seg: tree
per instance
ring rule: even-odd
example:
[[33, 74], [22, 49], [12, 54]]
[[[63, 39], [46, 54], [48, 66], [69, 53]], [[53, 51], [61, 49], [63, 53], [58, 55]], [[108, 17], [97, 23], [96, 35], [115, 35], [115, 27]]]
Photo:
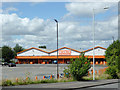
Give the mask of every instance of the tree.
[[39, 46], [39, 48], [45, 48], [46, 50], [46, 46]]
[[107, 49], [105, 53], [105, 55], [108, 67], [109, 67], [106, 71], [106, 73], [110, 75], [112, 79], [113, 78], [119, 78], [120, 72], [120, 64], [119, 66], [120, 62], [120, 41], [118, 40], [117, 40], [113, 42]]
[[72, 59], [71, 58], [71, 63], [72, 64], [68, 65], [68, 69], [65, 69], [64, 72], [65, 73], [71, 74], [74, 79], [80, 81], [78, 80], [82, 80], [82, 77], [88, 74], [88, 70], [89, 70], [91, 66], [90, 67], [90, 62], [84, 55], [84, 53], [82, 53], [79, 58], [76, 58], [75, 61]]
[[5, 62], [10, 62], [10, 59], [13, 59], [15, 55], [14, 56], [14, 51], [12, 50], [13, 49], [8, 46], [3, 46], [2, 49], [2, 58], [3, 58]]
[[19, 46], [19, 44], [15, 44], [17, 45], [13, 48], [15, 52], [16, 53], [17, 53], [24, 50], [25, 49], [21, 47], [23, 46]]

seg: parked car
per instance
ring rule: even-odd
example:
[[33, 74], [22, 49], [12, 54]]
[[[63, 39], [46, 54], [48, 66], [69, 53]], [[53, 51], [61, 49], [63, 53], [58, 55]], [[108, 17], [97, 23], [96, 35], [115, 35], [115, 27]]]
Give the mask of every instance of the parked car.
[[7, 66], [9, 64], [7, 62], [3, 62], [2, 65], [3, 66]]
[[9, 63], [8, 66], [11, 67], [16, 67], [16, 64], [14, 63]]

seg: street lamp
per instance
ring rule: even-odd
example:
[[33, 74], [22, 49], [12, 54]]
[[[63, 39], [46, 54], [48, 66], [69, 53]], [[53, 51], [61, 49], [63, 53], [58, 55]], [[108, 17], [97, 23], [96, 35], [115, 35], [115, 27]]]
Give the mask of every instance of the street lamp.
[[59, 78], [58, 65], [58, 22], [55, 18], [54, 20], [57, 24], [57, 80]]
[[[95, 9], [93, 7], [93, 80], [95, 80], [95, 66], [94, 65], [95, 61], [94, 57], [95, 53], [94, 51], [95, 43]], [[102, 9], [108, 9], [110, 7], [105, 7]]]

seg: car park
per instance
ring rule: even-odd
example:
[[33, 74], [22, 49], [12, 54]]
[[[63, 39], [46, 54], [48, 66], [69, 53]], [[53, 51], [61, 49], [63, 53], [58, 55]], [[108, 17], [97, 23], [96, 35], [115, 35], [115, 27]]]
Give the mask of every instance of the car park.
[[16, 64], [14, 63], [9, 63], [8, 66], [11, 67], [16, 67]]

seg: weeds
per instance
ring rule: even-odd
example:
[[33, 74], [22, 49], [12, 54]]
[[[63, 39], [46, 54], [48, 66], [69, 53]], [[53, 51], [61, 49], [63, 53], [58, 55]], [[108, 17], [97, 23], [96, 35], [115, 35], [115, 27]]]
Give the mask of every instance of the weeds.
[[[101, 80], [108, 79], [112, 79], [110, 76], [110, 75], [104, 73], [100, 75], [99, 74], [95, 75], [95, 80]], [[82, 78], [84, 81], [93, 80], [93, 75], [88, 75], [90, 76], [85, 76]]]
[[[2, 82], [2, 86], [8, 86], [21, 85], [34, 84], [38, 84], [47, 83], [51, 83], [64, 82], [70, 82], [77, 81], [75, 80], [71, 77], [68, 78], [64, 77], [62, 78], [57, 79], [59, 80], [55, 79], [49, 79], [35, 80], [31, 80], [30, 78], [26, 80], [27, 79], [17, 79], [16, 81], [8, 80], [3, 80]], [[95, 76], [95, 80], [102, 80], [107, 79], [111, 79], [111, 77], [107, 74], [103, 73], [105, 74], [99, 74], [101, 75], [97, 74]], [[92, 75], [84, 76], [82, 79], [82, 81], [88, 81], [93, 80], [93, 75], [91, 74]]]
[[28, 80], [18, 79], [17, 83], [15, 80], [14, 82], [10, 80], [3, 80], [2, 85], [3, 86], [8, 86], [21, 85], [33, 84], [46, 83], [57, 83], [58, 81], [59, 80], [52, 79], [38, 80], [30, 80], [32, 79]]

